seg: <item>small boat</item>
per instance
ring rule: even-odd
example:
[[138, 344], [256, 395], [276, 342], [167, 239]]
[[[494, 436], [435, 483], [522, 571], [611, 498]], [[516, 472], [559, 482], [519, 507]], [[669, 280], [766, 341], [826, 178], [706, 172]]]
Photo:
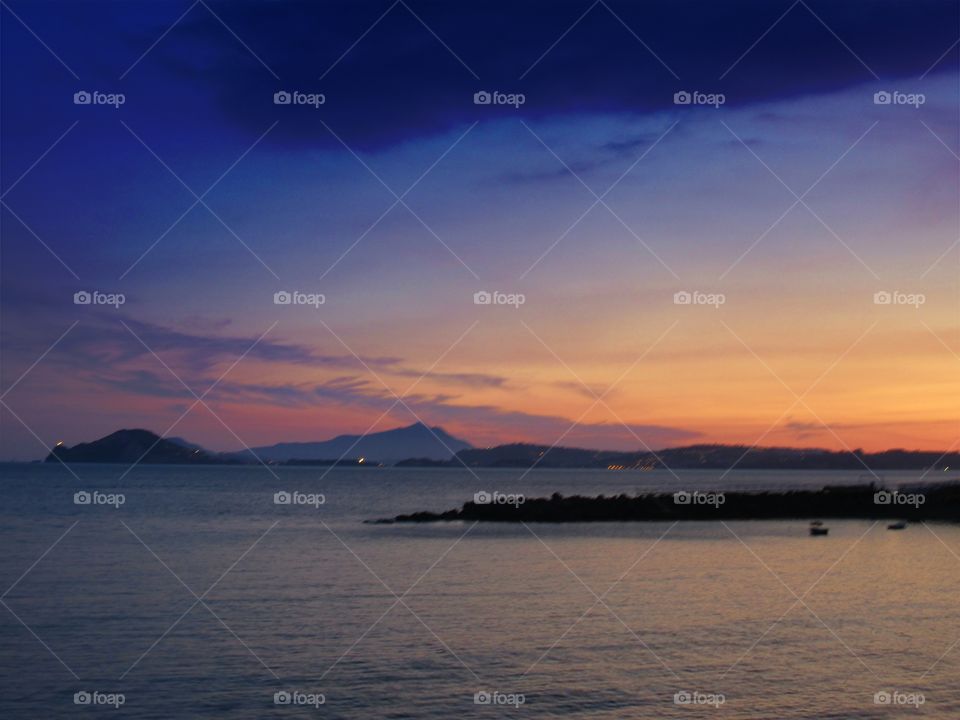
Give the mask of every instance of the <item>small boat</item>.
[[903, 521], [899, 521], [901, 522], [892, 523], [886, 526], [888, 530], [901, 530], [906, 529], [907, 523]]
[[809, 530], [811, 536], [825, 536], [829, 534], [829, 529], [825, 527], [812, 525]]
[[815, 520], [810, 522], [810, 526], [813, 527], [821, 527], [823, 526], [823, 522], [818, 520]]

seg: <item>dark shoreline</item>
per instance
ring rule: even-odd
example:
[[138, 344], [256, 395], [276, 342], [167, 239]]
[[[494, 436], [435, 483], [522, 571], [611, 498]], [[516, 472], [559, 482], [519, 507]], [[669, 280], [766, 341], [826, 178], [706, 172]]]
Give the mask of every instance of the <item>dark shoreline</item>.
[[365, 522], [376, 524], [464, 521], [561, 523], [702, 520], [828, 519], [929, 520], [960, 522], [960, 482], [911, 488], [887, 489], [874, 485], [826, 487], [817, 491], [751, 492], [686, 491], [632, 496], [563, 496], [556, 493], [548, 498], [524, 498], [517, 496], [501, 495], [491, 502], [467, 501], [461, 508], [438, 513], [425, 511]]

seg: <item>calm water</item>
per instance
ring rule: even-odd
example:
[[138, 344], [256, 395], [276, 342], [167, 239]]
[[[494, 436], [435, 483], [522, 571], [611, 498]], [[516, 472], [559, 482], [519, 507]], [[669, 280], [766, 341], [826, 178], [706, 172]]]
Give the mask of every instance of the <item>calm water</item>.
[[[827, 538], [809, 538], [804, 521], [542, 526], [469, 525], [377, 526], [360, 521], [420, 509], [442, 510], [458, 506], [479, 490], [547, 494], [635, 492], [639, 490], [806, 486], [858, 481], [858, 473], [739, 472], [718, 483], [719, 473], [681, 472], [682, 487], [667, 473], [562, 472], [479, 471], [479, 480], [466, 471], [278, 468], [279, 481], [264, 468], [139, 468], [118, 483], [121, 466], [76, 466], [79, 481], [59, 466], [0, 465], [0, 586], [7, 609], [0, 607], [0, 718], [108, 717], [163, 718], [448, 718], [457, 716], [554, 718], [823, 718], [960, 717], [960, 568], [960, 526], [918, 525], [896, 534], [866, 521], [833, 522]], [[124, 493], [123, 506], [75, 505], [72, 497], [79, 490]], [[123, 707], [75, 705], [75, 692], [123, 693]], [[323, 493], [324, 505], [274, 505], [274, 492]], [[274, 705], [274, 693], [286, 690], [326, 701], [321, 705]], [[474, 704], [474, 694], [482, 690], [514, 704]], [[891, 705], [875, 704], [876, 692], [902, 692]], [[889, 484], [914, 482], [920, 474], [887, 474]], [[699, 693], [694, 704], [676, 704], [677, 692]]]

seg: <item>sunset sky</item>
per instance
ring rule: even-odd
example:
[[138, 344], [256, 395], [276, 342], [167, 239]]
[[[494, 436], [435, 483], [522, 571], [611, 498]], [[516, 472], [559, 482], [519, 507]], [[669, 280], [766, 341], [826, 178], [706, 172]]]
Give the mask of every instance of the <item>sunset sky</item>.
[[[220, 450], [386, 429], [422, 420], [480, 446], [516, 441], [623, 449], [711, 442], [881, 450], [889, 447], [946, 450], [960, 443], [960, 193], [958, 5], [954, 2], [657, 2], [553, 2], [549, 13], [521, 2], [138, 3], [12, 1], [2, 9], [2, 174], [0, 459], [37, 459], [55, 441], [86, 442], [123, 427], [143, 427]], [[273, 104], [280, 90], [325, 94], [320, 107]], [[474, 92], [523, 93], [522, 107], [474, 104]], [[274, 304], [274, 292], [323, 293], [320, 307]], [[74, 105], [74, 92], [123, 93], [123, 105]], [[74, 304], [74, 292], [124, 294], [121, 307]], [[723, 106], [675, 105], [680, 91], [724, 94]], [[475, 291], [523, 294], [523, 305], [476, 305]], [[680, 291], [722, 295], [723, 305], [674, 304]], [[874, 104], [882, 91], [923, 95], [922, 104]], [[921, 296], [915, 303], [876, 304], [875, 293]]]

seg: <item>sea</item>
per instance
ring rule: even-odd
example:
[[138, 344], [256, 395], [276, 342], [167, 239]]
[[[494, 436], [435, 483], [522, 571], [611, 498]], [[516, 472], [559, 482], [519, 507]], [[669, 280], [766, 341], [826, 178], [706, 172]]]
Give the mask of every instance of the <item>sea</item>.
[[[960, 717], [960, 525], [920, 522], [897, 532], [872, 521], [829, 521], [825, 537], [810, 537], [807, 520], [564, 524], [373, 524], [363, 522], [420, 510], [447, 511], [483, 492], [510, 502], [551, 495], [801, 488], [869, 482], [858, 472], [497, 470], [222, 466], [159, 466], [3, 464], [0, 475], [0, 718], [47, 718], [670, 718], [820, 719]], [[947, 479], [914, 472], [884, 474], [889, 487]]]

